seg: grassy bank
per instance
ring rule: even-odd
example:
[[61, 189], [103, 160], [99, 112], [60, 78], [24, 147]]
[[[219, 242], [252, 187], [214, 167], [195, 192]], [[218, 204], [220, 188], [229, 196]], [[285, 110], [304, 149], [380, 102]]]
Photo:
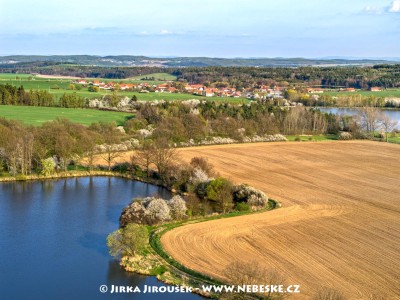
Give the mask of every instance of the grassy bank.
[[[127, 272], [133, 272], [144, 275], [157, 276], [157, 278], [165, 283], [178, 286], [190, 287], [193, 292], [209, 298], [220, 298], [220, 294], [211, 294], [203, 291], [202, 286], [211, 286], [209, 285], [219, 286], [226, 283], [186, 267], [177, 261], [166, 252], [163, 247], [161, 241], [161, 237], [167, 232], [181, 226], [208, 221], [247, 215], [251, 214], [262, 213], [280, 206], [277, 201], [270, 199], [268, 207], [260, 210], [241, 212], [236, 211], [231, 213], [197, 217], [188, 219], [187, 220], [168, 223], [156, 226], [146, 226], [149, 234], [147, 247], [145, 245], [145, 251], [141, 254], [137, 254], [134, 256], [122, 256], [120, 264]], [[250, 299], [254, 297], [258, 299], [259, 297], [249, 294]]]
[[391, 144], [392, 143], [400, 144], [400, 136], [395, 136], [397, 137], [389, 137], [388, 140]]
[[90, 171], [76, 170], [71, 171], [60, 172], [47, 176], [38, 174], [24, 175], [11, 176], [4, 174], [0, 174], [0, 183], [3, 182], [26, 181], [43, 180], [62, 179], [69, 178], [84, 177], [97, 176], [116, 177], [123, 178], [131, 180], [139, 181], [155, 185], [165, 187], [160, 180], [135, 176], [130, 174], [111, 171], [106, 171], [96, 170]]
[[336, 134], [328, 134], [324, 135], [288, 135], [284, 136], [289, 140], [287, 141], [303, 141], [301, 142], [308, 141], [327, 141], [338, 140], [338, 135]]
[[[156, 265], [152, 268], [162, 270], [157, 276], [157, 278], [169, 284], [184, 285], [188, 285], [194, 288], [198, 293], [202, 285], [222, 285], [224, 283], [216, 279], [186, 267], [177, 261], [165, 251], [162, 245], [161, 240], [162, 235], [169, 231], [181, 226], [185, 226], [185, 225], [221, 219], [261, 213], [280, 207], [280, 203], [275, 200], [269, 199], [269, 207], [255, 211], [246, 211], [242, 212], [236, 211], [230, 213], [192, 218], [184, 221], [169, 223], [157, 226], [153, 226], [149, 227], [149, 245], [154, 252], [162, 258], [161, 265]], [[218, 297], [218, 295], [205, 295], [209, 297]]]

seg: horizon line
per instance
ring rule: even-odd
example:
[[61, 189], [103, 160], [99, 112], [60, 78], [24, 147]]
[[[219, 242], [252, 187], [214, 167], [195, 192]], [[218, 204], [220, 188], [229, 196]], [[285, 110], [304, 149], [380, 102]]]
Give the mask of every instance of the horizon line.
[[47, 57], [54, 56], [81, 56], [104, 57], [108, 57], [112, 56], [116, 57], [123, 56], [140, 57], [144, 57], [158, 59], [191, 58], [201, 58], [224, 59], [249, 59], [247, 60], [256, 59], [297, 59], [320, 60], [335, 60], [339, 59], [344, 60], [389, 60], [391, 59], [400, 60], [400, 57], [386, 57], [376, 56], [372, 57], [366, 56], [335, 56], [317, 57], [295, 56], [259, 56], [255, 57], [251, 56], [250, 57], [242, 56], [229, 57], [217, 56], [191, 56], [159, 55], [161, 56], [154, 55], [132, 54], [105, 54], [101, 55], [95, 54], [0, 54], [0, 57], [19, 56], [24, 56], [28, 57], [41, 56]]

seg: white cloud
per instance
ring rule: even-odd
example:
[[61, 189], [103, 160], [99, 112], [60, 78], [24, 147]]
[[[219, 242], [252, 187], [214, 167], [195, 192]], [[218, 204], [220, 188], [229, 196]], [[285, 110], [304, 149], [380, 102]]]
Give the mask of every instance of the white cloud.
[[164, 29], [160, 31], [160, 34], [163, 35], [169, 35], [173, 33], [165, 29]]
[[389, 12], [399, 13], [400, 11], [400, 0], [394, 0], [391, 5], [389, 9]]
[[383, 12], [381, 8], [373, 6], [367, 6], [363, 9], [363, 13], [372, 14], [382, 14], [382, 12]]

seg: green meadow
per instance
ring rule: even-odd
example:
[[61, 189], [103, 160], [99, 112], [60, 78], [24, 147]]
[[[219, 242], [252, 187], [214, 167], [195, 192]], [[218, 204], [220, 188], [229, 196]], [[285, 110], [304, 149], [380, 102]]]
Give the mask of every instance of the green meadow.
[[21, 106], [0, 105], [0, 117], [17, 120], [30, 125], [39, 126], [46, 122], [54, 120], [58, 118], [65, 118], [70, 120], [71, 122], [78, 123], [85, 125], [89, 125], [92, 123], [100, 121], [111, 122], [115, 122], [119, 125], [121, 125], [127, 120], [133, 117], [133, 115], [128, 113], [115, 112], [111, 111], [105, 111], [90, 109], [57, 108], [53, 107], [43, 107]]
[[174, 81], [178, 78], [176, 76], [166, 73], [153, 73], [151, 74], [139, 76], [135, 76], [128, 79], [131, 80], [146, 80], [146, 78], [153, 78], [157, 81]]
[[296, 141], [300, 142], [315, 141], [322, 141], [337, 140], [338, 138], [339, 137], [335, 134], [327, 134], [325, 135], [288, 135], [284, 136], [289, 140], [287, 141]]
[[358, 90], [354, 92], [325, 92], [320, 95], [328, 95], [335, 96], [337, 97], [347, 95], [345, 96], [357, 95], [366, 96], [371, 97], [369, 96], [382, 97], [400, 97], [400, 89], [385, 89], [387, 90], [379, 91], [375, 92]]

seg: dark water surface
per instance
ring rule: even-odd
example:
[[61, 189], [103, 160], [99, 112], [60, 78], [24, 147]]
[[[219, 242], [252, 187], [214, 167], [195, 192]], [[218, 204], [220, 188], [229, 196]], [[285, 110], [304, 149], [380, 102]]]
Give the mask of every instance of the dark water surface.
[[203, 299], [196, 295], [190, 294], [120, 294], [100, 293], [99, 289], [100, 285], [118, 285], [139, 286], [142, 290], [144, 285], [160, 286], [165, 285], [155, 278], [126, 273], [108, 253], [106, 242], [107, 235], [118, 228], [118, 219], [123, 207], [127, 205], [133, 197], [140, 197], [158, 194], [169, 198], [168, 191], [148, 184], [117, 178], [96, 177], [30, 182], [0, 183], [0, 299], [137, 299]]

